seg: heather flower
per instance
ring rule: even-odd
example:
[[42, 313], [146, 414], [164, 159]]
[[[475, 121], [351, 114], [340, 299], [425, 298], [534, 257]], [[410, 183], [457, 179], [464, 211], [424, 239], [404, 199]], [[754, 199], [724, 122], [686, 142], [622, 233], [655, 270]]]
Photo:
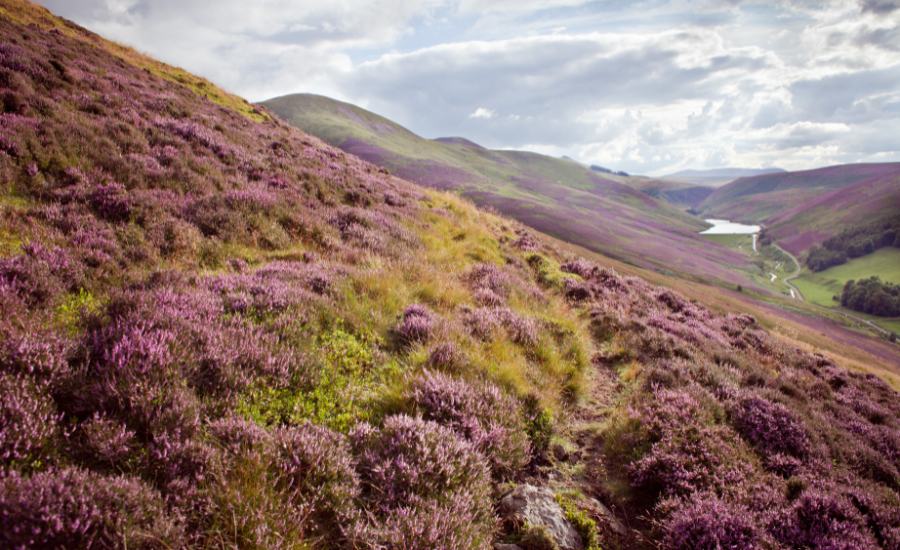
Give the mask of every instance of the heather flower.
[[468, 442], [462, 439], [451, 430], [433, 422], [403, 415], [386, 417], [381, 428], [375, 428], [367, 424], [358, 425], [351, 433], [351, 444], [357, 458], [363, 498], [369, 503], [373, 512], [388, 515], [397, 509], [405, 506], [415, 498], [449, 503], [459, 493], [468, 494], [475, 517], [484, 522], [488, 521], [491, 515], [489, 468], [481, 454]]
[[26, 377], [0, 373], [0, 463], [6, 467], [17, 463], [40, 459], [48, 451], [57, 431], [56, 424], [58, 420], [52, 401]]
[[876, 547], [876, 542], [867, 530], [863, 519], [848, 499], [833, 492], [826, 492], [816, 489], [806, 489], [792, 505], [773, 521], [770, 529], [777, 540], [786, 545], [798, 548], [830, 548], [844, 550], [862, 550]]
[[283, 428], [275, 435], [275, 474], [277, 486], [286, 494], [293, 505], [308, 512], [313, 520], [326, 527], [336, 527], [339, 521], [350, 513], [359, 492], [359, 484], [349, 444], [343, 435], [322, 427], [307, 423], [296, 427]]
[[473, 335], [484, 340], [491, 340], [502, 326], [512, 341], [524, 346], [534, 345], [537, 341], [537, 325], [533, 320], [521, 316], [506, 307], [482, 307], [467, 311], [465, 321]]
[[121, 221], [127, 219], [131, 211], [132, 204], [127, 191], [123, 185], [112, 181], [111, 183], [98, 185], [92, 192], [89, 199], [92, 206], [99, 216], [110, 221]]
[[40, 381], [44, 381], [54, 384], [68, 376], [69, 372], [68, 357], [71, 351], [71, 342], [61, 338], [53, 333], [42, 331], [36, 327], [28, 327], [27, 330], [8, 331], [0, 329], [0, 370], [13, 373], [25, 373]]
[[567, 298], [576, 302], [581, 302], [590, 299], [592, 294], [590, 285], [582, 281], [578, 281], [567, 277], [564, 281], [564, 293]]
[[415, 411], [428, 420], [432, 420], [450, 428], [469, 441], [488, 458], [495, 476], [499, 478], [508, 478], [512, 476], [528, 463], [531, 453], [526, 427], [519, 405], [515, 399], [505, 394], [494, 385], [484, 383], [475, 385], [443, 374], [427, 371], [413, 383], [407, 395]]
[[479, 516], [479, 510], [472, 507], [472, 496], [462, 491], [450, 498], [448, 502], [444, 503], [433, 500], [412, 499], [409, 505], [399, 507], [380, 522], [375, 521], [348, 526], [347, 534], [354, 547], [364, 549], [379, 550], [383, 548], [466, 550], [477, 548], [486, 548], [491, 538], [491, 525]]
[[785, 406], [771, 402], [763, 398], [752, 395], [741, 399], [730, 409], [731, 419], [737, 431], [764, 455], [780, 453], [802, 458], [808, 454], [810, 446], [809, 439], [803, 426]]
[[427, 365], [432, 368], [445, 369], [443, 370], [451, 369], [458, 365], [463, 360], [461, 353], [453, 342], [444, 342], [436, 346], [431, 352], [427, 361]]
[[577, 258], [564, 263], [560, 265], [560, 270], [567, 273], [573, 273], [585, 279], [589, 279], [594, 274], [595, 270], [600, 269], [596, 265], [582, 258]]
[[475, 290], [486, 290], [491, 292], [502, 299], [508, 298], [511, 282], [510, 275], [493, 264], [482, 263], [474, 265], [466, 274], [465, 277], [470, 286]]
[[135, 432], [129, 429], [122, 423], [95, 413], [96, 414], [86, 421], [76, 430], [72, 439], [73, 445], [77, 450], [87, 461], [103, 467], [114, 467], [123, 463], [129, 456], [137, 444]]
[[13, 288], [19, 296], [23, 297], [31, 306], [42, 305], [65, 290], [77, 288], [82, 280], [81, 267], [73, 261], [68, 252], [60, 248], [47, 248], [37, 243], [22, 246], [23, 254], [10, 258], [0, 259], [0, 284]]
[[209, 424], [209, 432], [226, 448], [233, 452], [244, 450], [251, 450], [264, 443], [270, 439], [269, 434], [266, 430], [254, 422], [237, 416], [229, 416], [214, 421]]
[[401, 317], [400, 321], [394, 329], [395, 333], [402, 344], [407, 345], [423, 342], [429, 339], [434, 332], [435, 324], [435, 317], [431, 310], [426, 307], [419, 304], [412, 304], [405, 309]]
[[159, 494], [137, 480], [123, 477], [105, 477], [83, 470], [71, 468], [37, 473], [28, 478], [15, 474], [0, 479], [0, 546], [7, 548], [166, 548], [179, 547], [186, 543], [181, 525], [169, 516]]
[[663, 548], [674, 550], [688, 549], [697, 550], [749, 550], [767, 547], [750, 511], [726, 502], [712, 494], [701, 494], [680, 503], [676, 510], [663, 522]]

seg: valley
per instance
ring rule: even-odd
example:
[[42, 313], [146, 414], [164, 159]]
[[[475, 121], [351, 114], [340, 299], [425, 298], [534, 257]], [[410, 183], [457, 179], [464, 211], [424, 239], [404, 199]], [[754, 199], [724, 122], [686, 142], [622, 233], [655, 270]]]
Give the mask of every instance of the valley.
[[[46, 2], [73, 21], [29, 0], [0, 0], [0, 548], [79, 550], [801, 550], [898, 550], [900, 541], [900, 347], [891, 335], [900, 322], [837, 308], [830, 297], [849, 280], [875, 275], [900, 283], [899, 162], [863, 163], [796, 171], [759, 167], [802, 165], [809, 148], [794, 149], [764, 125], [789, 113], [769, 107], [755, 114], [759, 96], [722, 100], [714, 85], [725, 80], [729, 96], [763, 80], [770, 62], [787, 74], [795, 68], [768, 48], [775, 33], [795, 37], [784, 13], [738, 3], [720, 10], [680, 5], [645, 7], [530, 3], [376, 6], [362, 2], [192, 2]], [[252, 103], [191, 70], [270, 96], [292, 89], [335, 89], [342, 97], [389, 98], [432, 127], [481, 130], [481, 137], [555, 154], [482, 146], [465, 137], [426, 138], [378, 114], [325, 96], [302, 93]], [[893, 311], [900, 289], [873, 280], [848, 287], [847, 305], [875, 313]], [[856, 106], [854, 118], [886, 105], [882, 80], [859, 82], [881, 94]], [[841, 17], [860, 27], [884, 16], [867, 4]], [[156, 46], [184, 70], [106, 37]], [[716, 132], [720, 118], [734, 129], [753, 124], [752, 142]], [[822, 127], [800, 121], [787, 141], [800, 140]], [[877, 145], [867, 133], [865, 144], [823, 147], [845, 154]], [[735, 50], [727, 29], [734, 15], [745, 43]], [[638, 176], [636, 167], [674, 173], [665, 177]], [[476, 78], [456, 72], [469, 63], [482, 67]], [[661, 100], [640, 93], [645, 78]], [[579, 146], [578, 139], [601, 140], [597, 149]], [[413, 65], [412, 78], [389, 84]], [[802, 108], [803, 85], [790, 91]], [[562, 40], [565, 62], [551, 56]]]

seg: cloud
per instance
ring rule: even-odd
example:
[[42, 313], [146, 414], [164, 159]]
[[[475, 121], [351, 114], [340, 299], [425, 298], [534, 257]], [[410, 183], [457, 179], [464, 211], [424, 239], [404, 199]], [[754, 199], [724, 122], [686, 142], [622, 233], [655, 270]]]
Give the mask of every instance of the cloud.
[[489, 119], [493, 118], [496, 114], [493, 110], [482, 107], [477, 107], [469, 116], [469, 118], [476, 119]]
[[527, 148], [638, 173], [653, 173], [726, 164], [806, 168], [818, 163], [900, 159], [896, 128], [900, 122], [900, 16], [897, 0], [782, 0], [770, 3], [710, 0], [497, 0], [489, 3], [466, 0], [221, 0], [212, 9], [206, 0], [46, 0], [44, 4], [94, 31], [196, 72], [254, 101], [293, 92], [315, 92], [360, 104], [427, 136], [460, 135], [497, 148]]

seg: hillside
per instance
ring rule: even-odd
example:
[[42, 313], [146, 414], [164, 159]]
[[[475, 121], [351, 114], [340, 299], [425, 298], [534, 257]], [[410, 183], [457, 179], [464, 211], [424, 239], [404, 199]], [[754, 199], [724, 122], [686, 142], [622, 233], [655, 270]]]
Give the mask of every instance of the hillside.
[[670, 174], [664, 175], [660, 179], [700, 186], [713, 187], [720, 187], [740, 178], [750, 177], [769, 174], [776, 174], [785, 172], [785, 169], [773, 168], [750, 169], [746, 168], [723, 168], [703, 170], [684, 170]]
[[659, 200], [622, 181], [628, 178], [612, 174], [599, 174], [576, 162], [527, 152], [490, 150], [462, 138], [425, 139], [389, 120], [355, 106], [320, 96], [297, 94], [266, 101], [262, 104], [297, 127], [364, 159], [389, 169], [393, 174], [432, 188], [459, 191], [479, 205], [491, 207], [545, 233], [638, 265], [733, 284], [750, 284], [733, 266], [742, 266], [747, 259], [723, 247], [712, 245], [696, 236], [705, 225], [664, 200]]
[[699, 207], [706, 214], [765, 224], [771, 236], [787, 249], [797, 254], [852, 225], [873, 222], [891, 215], [900, 209], [900, 163], [840, 165], [813, 170], [744, 178], [716, 190]]
[[692, 209], [697, 207], [713, 192], [714, 188], [702, 185], [691, 185], [680, 182], [639, 176], [632, 176], [627, 178], [623, 178], [622, 182], [651, 196], [662, 199], [669, 203], [685, 209]]
[[[528, 548], [896, 548], [900, 542], [900, 406], [896, 349], [862, 338], [852, 343], [769, 316], [744, 313], [737, 298], [680, 280], [686, 294], [613, 269], [614, 260], [587, 254], [446, 193], [419, 187], [312, 137], [210, 85], [202, 89], [147, 69], [146, 60], [21, 0], [0, 0], [0, 450], [0, 548], [491, 549], [496, 541]], [[522, 511], [521, 502], [545, 510], [540, 518]]]

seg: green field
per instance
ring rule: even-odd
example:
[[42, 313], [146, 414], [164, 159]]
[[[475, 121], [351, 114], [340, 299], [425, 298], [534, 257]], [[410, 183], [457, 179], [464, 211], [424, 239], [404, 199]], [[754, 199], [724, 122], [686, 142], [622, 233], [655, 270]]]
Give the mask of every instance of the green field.
[[[827, 307], [838, 308], [840, 303], [834, 300], [833, 296], [839, 296], [845, 283], [849, 280], [865, 278], [876, 275], [885, 281], [900, 284], [900, 249], [888, 247], [880, 249], [871, 254], [852, 260], [844, 264], [816, 273], [806, 271], [798, 278], [793, 281], [805, 299], [812, 303]], [[893, 319], [889, 320], [852, 311], [854, 315], [874, 321], [885, 328], [900, 333], [900, 320]]]

